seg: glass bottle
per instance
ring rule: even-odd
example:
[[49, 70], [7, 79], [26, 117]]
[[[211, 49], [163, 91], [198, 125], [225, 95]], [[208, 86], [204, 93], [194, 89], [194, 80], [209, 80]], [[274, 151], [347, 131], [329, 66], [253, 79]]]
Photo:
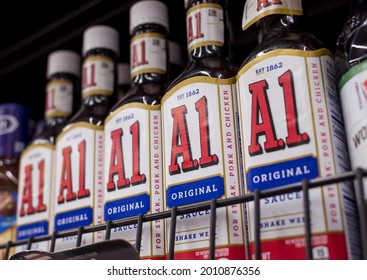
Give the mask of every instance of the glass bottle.
[[[367, 152], [367, 150], [364, 145], [366, 128], [364, 122], [367, 115], [366, 98], [366, 81], [365, 77], [366, 71], [366, 60], [367, 56], [366, 45], [366, 38], [365, 33], [367, 29], [367, 25], [366, 21], [367, 17], [366, 11], [367, 7], [367, 1], [363, 0], [353, 0], [351, 3], [351, 8], [349, 16], [340, 35], [336, 44], [336, 61], [335, 63], [337, 75], [337, 81], [341, 102], [349, 153], [351, 162], [351, 167], [354, 171], [358, 168], [366, 168], [366, 165], [364, 156]], [[357, 202], [360, 212], [361, 236], [365, 236], [366, 232], [365, 223], [364, 219], [366, 210], [367, 189], [366, 185], [367, 179], [363, 177], [363, 191], [356, 189]], [[366, 252], [366, 246], [364, 243], [363, 252]]]
[[[83, 34], [82, 88], [82, 105], [79, 111], [70, 118], [57, 138], [56, 147], [55, 196], [53, 200], [54, 206], [54, 230], [61, 231], [76, 229], [82, 226], [99, 224], [103, 223], [103, 160], [104, 148], [103, 123], [116, 97], [117, 80], [116, 71], [119, 52], [119, 32], [112, 27], [105, 25], [95, 25], [86, 29]], [[55, 251], [76, 247], [76, 236], [60, 238], [56, 243]], [[97, 232], [84, 234], [81, 244], [88, 244], [104, 240], [104, 232]]]
[[[361, 0], [354, 0], [352, 2], [350, 15], [338, 39], [336, 56], [339, 58], [336, 67], [338, 74], [337, 81], [342, 107], [349, 152], [351, 161], [351, 165], [354, 170], [358, 168], [366, 168], [367, 165], [364, 157], [367, 152], [367, 150], [364, 144], [366, 138], [365, 135], [366, 127], [364, 124], [367, 114], [366, 98], [367, 94], [367, 85], [365, 77], [367, 61], [366, 63], [367, 54], [366, 45], [367, 15], [366, 11], [367, 7], [367, 1]], [[364, 178], [364, 199], [367, 200], [367, 191], [366, 178]], [[361, 204], [360, 207], [366, 207]]]
[[126, 96], [131, 84], [130, 73], [130, 67], [129, 63], [123, 62], [119, 62], [117, 66], [118, 81], [117, 90], [117, 100], [119, 100]]
[[[27, 106], [19, 103], [5, 103], [0, 105], [0, 244], [5, 244], [9, 241], [16, 241], [16, 218], [18, 195], [18, 178], [19, 158], [21, 153], [29, 142], [29, 124], [31, 112]], [[0, 260], [4, 260], [13, 255], [15, 251], [14, 247], [11, 247], [8, 257], [5, 250], [0, 250]]]
[[[214, 0], [185, 0], [188, 53], [188, 63], [184, 70], [169, 86], [162, 100], [163, 142], [163, 154], [164, 186], [166, 194], [166, 209], [199, 203], [222, 198], [234, 197], [241, 194], [237, 129], [236, 113], [237, 111], [235, 77], [238, 69], [230, 57], [228, 22], [226, 11], [227, 7], [227, 1]], [[203, 211], [189, 215], [184, 215], [177, 223], [177, 233], [176, 237], [174, 259], [209, 259], [209, 217], [210, 211]], [[218, 209], [217, 217], [215, 259], [245, 259], [243, 228], [242, 211], [241, 205], [233, 205], [232, 208], [226, 208]]]
[[[266, 1], [248, 0], [244, 6], [243, 29], [247, 28], [256, 21], [260, 29], [260, 43], [244, 61], [237, 76], [238, 81], [242, 150], [244, 160], [246, 184], [246, 192], [270, 189], [321, 177], [325, 177], [348, 170], [349, 163], [343, 129], [343, 122], [340, 112], [340, 104], [336, 90], [334, 64], [333, 56], [320, 40], [303, 28], [303, 10], [301, 1]], [[260, 222], [261, 252], [260, 259], [302, 259], [306, 258], [325, 259], [337, 259], [358, 258], [360, 254], [357, 235], [358, 225], [355, 214], [354, 193], [350, 182], [344, 182], [310, 190], [312, 231], [312, 250], [306, 255], [304, 233], [305, 218], [302, 203], [302, 192], [298, 191], [274, 196], [261, 200], [261, 218]], [[255, 258], [254, 243], [254, 204], [250, 203], [248, 209], [249, 230], [247, 234], [250, 244], [250, 258]]]
[[340, 33], [336, 43], [336, 52], [335, 56], [339, 59], [336, 62], [336, 71], [339, 75], [336, 76], [338, 83], [342, 78], [342, 76], [348, 72], [352, 67], [362, 63], [365, 59], [366, 55], [366, 52], [363, 47], [363, 31], [365, 27], [365, 23], [366, 15], [365, 11], [367, 4], [367, 2], [363, 0], [352, 0], [351, 2], [350, 11], [349, 15], [345, 23], [343, 28]]
[[[105, 220], [112, 220], [120, 219], [146, 213], [157, 213], [163, 211], [162, 167], [161, 142], [161, 125], [160, 102], [166, 88], [168, 62], [167, 51], [168, 13], [166, 5], [160, 1], [151, 1], [139, 1], [130, 8], [130, 33], [132, 37], [130, 45], [131, 86], [126, 96], [119, 101], [111, 110], [105, 122]], [[144, 259], [165, 259], [163, 221], [159, 220], [144, 224], [140, 255]], [[123, 227], [118, 229], [111, 233], [111, 238], [122, 238], [130, 241], [135, 247], [136, 227]], [[135, 207], [127, 207], [133, 203]], [[115, 207], [120, 211], [114, 211]]]
[[[55, 141], [57, 136], [68, 119], [75, 111], [75, 103], [80, 105], [76, 97], [80, 92], [81, 57], [78, 53], [68, 50], [58, 50], [48, 54], [47, 69], [47, 79], [45, 105], [45, 114], [44, 118], [45, 124], [41, 132], [36, 135], [22, 153], [20, 158], [19, 181], [19, 190], [17, 216], [17, 240], [22, 240], [34, 237], [53, 234], [50, 226], [51, 204], [51, 199], [53, 184], [55, 152]], [[49, 241], [33, 243], [31, 248], [45, 251], [49, 251]], [[17, 246], [17, 252], [27, 250], [27, 245]]]

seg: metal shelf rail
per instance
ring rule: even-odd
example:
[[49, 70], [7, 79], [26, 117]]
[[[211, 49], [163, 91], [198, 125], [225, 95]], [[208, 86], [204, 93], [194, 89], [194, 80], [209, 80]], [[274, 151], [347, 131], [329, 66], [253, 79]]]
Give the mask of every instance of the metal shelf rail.
[[255, 239], [254, 243], [255, 253], [255, 260], [261, 260], [261, 254], [260, 212], [261, 214], [260, 200], [263, 198], [299, 191], [303, 191], [303, 208], [305, 215], [305, 224], [304, 228], [306, 247], [306, 257], [309, 261], [313, 259], [311, 222], [309, 196], [309, 190], [313, 188], [321, 187], [345, 181], [352, 181], [354, 185], [357, 200], [362, 252], [362, 259], [367, 259], [367, 221], [366, 206], [364, 198], [363, 178], [367, 176], [367, 170], [358, 169], [324, 178], [319, 178], [312, 180], [303, 180], [302, 182], [273, 189], [265, 190], [230, 198], [224, 199], [212, 200], [202, 204], [182, 207], [175, 207], [168, 211], [152, 214], [141, 215], [119, 220], [109, 221], [103, 224], [83, 227], [66, 232], [58, 232], [54, 231], [51, 235], [35, 237], [20, 241], [9, 241], [5, 244], [0, 244], [0, 249], [6, 249], [5, 256], [8, 260], [10, 248], [20, 245], [26, 245], [29, 250], [34, 242], [51, 241], [50, 252], [54, 252], [56, 241], [59, 238], [73, 236], [77, 235], [76, 247], [81, 247], [82, 234], [105, 230], [105, 241], [110, 239], [111, 228], [132, 225], [136, 225], [137, 229], [135, 246], [138, 252], [140, 251], [143, 223], [163, 219], [171, 218], [168, 247], [168, 260], [174, 260], [175, 241], [177, 216], [200, 211], [210, 210], [210, 219], [209, 260], [215, 260], [215, 235], [216, 209], [222, 207], [238, 204], [243, 204], [253, 201], [255, 206], [254, 217]]

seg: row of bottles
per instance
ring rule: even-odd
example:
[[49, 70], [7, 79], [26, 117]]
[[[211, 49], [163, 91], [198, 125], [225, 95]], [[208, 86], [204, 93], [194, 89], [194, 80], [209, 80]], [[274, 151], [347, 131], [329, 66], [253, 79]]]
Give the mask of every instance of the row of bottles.
[[[309, 179], [329, 176], [363, 166], [364, 115], [363, 50], [360, 35], [363, 31], [363, 0], [354, 0], [350, 17], [336, 45], [336, 59], [320, 40], [304, 30], [302, 0], [248, 0], [244, 3], [243, 30], [256, 23], [259, 31], [258, 44], [239, 67], [233, 62], [230, 53], [226, 0], [185, 0], [188, 61], [185, 68], [176, 72], [169, 66], [168, 47], [169, 22], [167, 7], [158, 0], [142, 0], [130, 8], [130, 65], [119, 65], [119, 32], [110, 26], [93, 26], [84, 31], [82, 57], [72, 51], [58, 51], [49, 56], [49, 64], [45, 115], [46, 125], [42, 133], [35, 136], [22, 154], [19, 173], [16, 239], [20, 240], [75, 228], [138, 215], [157, 213], [177, 207], [279, 187]], [[357, 259], [361, 257], [358, 215], [354, 189], [350, 181], [310, 190], [313, 254], [317, 259]], [[305, 259], [303, 196], [301, 191], [261, 199], [261, 226], [262, 259]], [[254, 257], [254, 204], [249, 202], [245, 207], [234, 205], [217, 209], [215, 259], [250, 259]], [[178, 216], [175, 241], [175, 259], [207, 259], [209, 255], [209, 210]], [[168, 246], [166, 235], [170, 227], [170, 219], [144, 223], [140, 254], [144, 259], [166, 259]], [[113, 228], [110, 238], [123, 238], [135, 245], [136, 226]], [[104, 240], [104, 231], [83, 234], [82, 245]], [[56, 240], [56, 251], [75, 247], [76, 236]], [[48, 242], [33, 244], [35, 249], [48, 250]], [[116, 75], [126, 73], [129, 67], [130, 81]], [[80, 104], [78, 96], [80, 91], [83, 96]], [[183, 61], [176, 60], [179, 67]]]
[[[10, 240], [15, 240], [16, 226], [18, 191], [19, 163], [19, 157], [26, 146], [32, 133], [30, 129], [31, 125], [31, 110], [25, 104], [15, 103], [7, 103], [5, 104], [0, 104], [0, 242], [4, 243]], [[0, 249], [0, 260], [4, 259], [4, 251]]]

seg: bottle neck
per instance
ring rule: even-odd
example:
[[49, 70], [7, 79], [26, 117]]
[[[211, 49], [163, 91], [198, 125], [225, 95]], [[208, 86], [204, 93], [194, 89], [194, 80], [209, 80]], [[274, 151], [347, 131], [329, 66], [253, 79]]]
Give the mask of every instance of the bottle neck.
[[117, 99], [117, 89], [115, 89], [113, 94], [102, 94], [98, 93], [96, 94], [92, 94], [88, 96], [83, 96], [81, 108], [81, 110], [92, 110], [98, 112], [103, 112], [100, 114], [104, 114], [104, 112], [110, 108], [116, 103]]
[[347, 24], [348, 24], [352, 27], [358, 25], [361, 21], [365, 20], [366, 16], [364, 15], [366, 15], [365, 11], [367, 10], [367, 0], [353, 0], [355, 1], [351, 1], [350, 11], [348, 21], [347, 19]]
[[169, 62], [168, 59], [168, 42], [166, 37], [167, 33], [166, 29], [162, 26], [157, 24], [145, 24], [135, 27], [132, 34], [130, 49], [130, 72], [132, 84], [133, 86], [137, 86], [148, 83], [152, 83], [166, 85], [168, 81]]
[[259, 20], [258, 24], [260, 28], [259, 27], [258, 41], [259, 43], [268, 38], [277, 36], [281, 36], [284, 34], [291, 32], [299, 32], [301, 28], [301, 16], [291, 15], [275, 14], [266, 16]]
[[186, 23], [187, 37], [189, 57], [189, 61], [198, 60], [204, 58], [230, 57], [229, 38], [230, 34], [227, 29], [228, 23], [228, 18], [226, 12], [226, 6], [223, 1], [215, 0], [205, 0], [193, 1], [189, 0], [187, 4], [186, 11]]
[[367, 55], [365, 47], [365, 30], [367, 15], [365, 12], [367, 9], [367, 0], [354, 0], [351, 4], [351, 9], [350, 14], [338, 39], [337, 44], [338, 57], [340, 58], [337, 70], [337, 77], [339, 80], [341, 76], [352, 67], [358, 64], [367, 59]]
[[354, 10], [359, 10], [361, 8], [367, 8], [367, 0], [354, 0], [352, 1], [351, 2], [351, 12], [356, 11]]

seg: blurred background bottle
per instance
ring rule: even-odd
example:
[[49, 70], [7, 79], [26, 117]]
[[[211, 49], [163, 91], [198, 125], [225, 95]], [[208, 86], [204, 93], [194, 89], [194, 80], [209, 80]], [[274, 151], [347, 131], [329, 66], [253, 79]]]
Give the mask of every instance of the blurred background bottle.
[[[21, 153], [25, 148], [29, 140], [29, 126], [31, 118], [31, 110], [25, 105], [17, 103], [5, 103], [0, 105], [0, 244], [5, 244], [9, 241], [16, 241], [16, 218], [18, 195], [18, 182], [19, 158]], [[0, 259], [4, 259], [11, 256], [16, 250], [12, 246], [9, 256], [5, 255], [5, 250], [0, 250]]]
[[[47, 78], [45, 105], [44, 124], [41, 130], [35, 135], [21, 155], [19, 173], [19, 190], [17, 216], [17, 240], [22, 240], [33, 237], [51, 234], [52, 230], [50, 226], [51, 212], [51, 197], [54, 192], [54, 185], [55, 141], [63, 126], [80, 105], [80, 88], [81, 60], [80, 55], [75, 52], [67, 50], [57, 50], [48, 55], [46, 80]], [[48, 251], [48, 247], [49, 241], [32, 243], [32, 249]], [[22, 251], [26, 249], [27, 245], [16, 247], [16, 251]]]

